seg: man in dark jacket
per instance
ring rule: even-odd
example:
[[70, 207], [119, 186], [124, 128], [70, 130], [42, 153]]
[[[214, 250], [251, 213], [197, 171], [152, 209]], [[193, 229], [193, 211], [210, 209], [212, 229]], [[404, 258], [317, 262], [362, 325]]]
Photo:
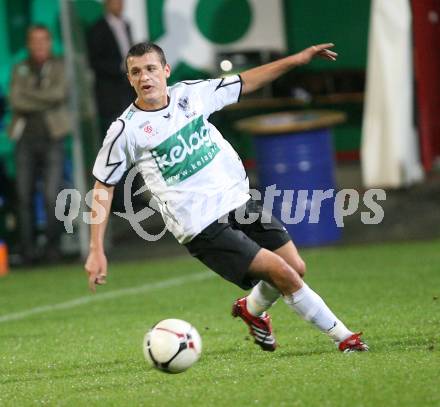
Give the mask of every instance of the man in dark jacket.
[[132, 39], [129, 24], [122, 19], [123, 0], [105, 0], [105, 15], [92, 26], [88, 34], [88, 38], [89, 58], [91, 66], [95, 74], [95, 86], [96, 98], [100, 120], [100, 125], [102, 137], [105, 137], [105, 132], [113, 120], [120, 115], [127, 105], [133, 101], [135, 95], [130, 86], [126, 77], [124, 61], [125, 56], [132, 44]]

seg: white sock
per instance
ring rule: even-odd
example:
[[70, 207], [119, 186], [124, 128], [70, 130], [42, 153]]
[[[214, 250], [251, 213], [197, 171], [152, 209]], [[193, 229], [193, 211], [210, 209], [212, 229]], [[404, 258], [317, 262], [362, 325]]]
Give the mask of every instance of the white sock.
[[333, 313], [318, 294], [313, 291], [307, 284], [303, 283], [303, 287], [289, 296], [285, 296], [284, 300], [289, 307], [291, 308], [305, 320], [310, 322], [336, 342], [340, 342], [349, 337], [352, 333]]
[[256, 316], [261, 316], [263, 312], [270, 308], [282, 294], [274, 287], [268, 283], [264, 281], [260, 281], [256, 286], [254, 286], [251, 292], [247, 297], [247, 309], [250, 314]]

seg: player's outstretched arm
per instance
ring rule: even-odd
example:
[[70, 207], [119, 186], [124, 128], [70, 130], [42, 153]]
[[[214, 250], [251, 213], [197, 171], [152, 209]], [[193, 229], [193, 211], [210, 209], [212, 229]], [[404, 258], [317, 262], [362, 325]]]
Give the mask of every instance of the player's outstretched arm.
[[92, 292], [96, 292], [96, 285], [101, 285], [106, 283], [107, 269], [107, 260], [104, 249], [104, 240], [105, 232], [110, 212], [113, 195], [114, 187], [107, 186], [97, 181], [94, 186], [93, 195], [91, 222], [91, 235], [89, 253], [85, 265], [85, 269], [88, 275], [89, 287]]
[[258, 67], [245, 71], [240, 74], [243, 82], [242, 94], [246, 94], [255, 91], [276, 79], [296, 66], [304, 65], [310, 62], [315, 57], [321, 57], [330, 60], [335, 61], [337, 57], [337, 53], [330, 50], [335, 45], [332, 43], [326, 43], [312, 46], [298, 53]]

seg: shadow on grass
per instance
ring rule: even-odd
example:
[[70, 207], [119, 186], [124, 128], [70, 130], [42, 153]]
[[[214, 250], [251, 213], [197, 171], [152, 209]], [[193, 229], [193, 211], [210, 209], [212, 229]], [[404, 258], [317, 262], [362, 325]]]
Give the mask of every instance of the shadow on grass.
[[432, 337], [420, 335], [412, 335], [409, 337], [401, 337], [395, 336], [390, 338], [388, 335], [387, 340], [380, 341], [382, 343], [377, 344], [378, 352], [384, 352], [389, 353], [390, 351], [397, 352], [405, 352], [409, 350], [431, 351], [440, 350], [440, 337]]
[[[117, 360], [109, 362], [89, 363], [69, 365], [69, 364], [58, 365], [56, 364], [52, 367], [29, 367], [17, 369], [12, 369], [6, 374], [10, 376], [19, 376], [14, 378], [0, 380], [0, 384], [35, 382], [47, 381], [48, 379], [52, 380], [74, 378], [83, 378], [111, 375], [116, 373], [121, 374], [125, 373], [130, 374], [137, 370], [143, 370], [144, 363], [140, 364], [137, 359], [135, 361], [131, 360]], [[29, 375], [33, 377], [24, 377]], [[136, 369], [133, 368], [136, 364]]]
[[307, 350], [298, 350], [294, 351], [290, 350], [283, 351], [282, 349], [278, 349], [279, 353], [279, 357], [283, 358], [292, 357], [300, 357], [315, 356], [331, 354], [333, 354], [338, 351], [335, 349], [321, 350], [323, 349]]

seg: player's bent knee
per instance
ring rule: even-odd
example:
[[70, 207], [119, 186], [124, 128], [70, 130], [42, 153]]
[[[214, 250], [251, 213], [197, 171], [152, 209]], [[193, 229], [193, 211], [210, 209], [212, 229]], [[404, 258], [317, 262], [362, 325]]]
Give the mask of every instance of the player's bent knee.
[[275, 286], [279, 291], [285, 295], [297, 290], [302, 286], [301, 278], [297, 272], [283, 259], [279, 257], [278, 262], [274, 268], [269, 271], [270, 280]]
[[288, 294], [300, 288], [302, 285], [301, 277], [282, 257], [262, 248], [250, 265], [249, 271], [254, 277], [268, 282], [275, 286], [281, 293]]
[[284, 265], [283, 266], [283, 270], [286, 275], [287, 278], [294, 284], [295, 288], [300, 288], [300, 286], [302, 286], [301, 280], [301, 276], [296, 269], [292, 269], [288, 263], [283, 260]]
[[297, 266], [295, 269], [301, 277], [302, 279], [305, 276], [307, 268], [306, 267], [306, 263], [301, 259], [299, 259]]
[[300, 277], [304, 277], [306, 271], [306, 267], [305, 263], [299, 254], [297, 250], [292, 241], [290, 241], [283, 246], [273, 252], [281, 257], [298, 273]]

